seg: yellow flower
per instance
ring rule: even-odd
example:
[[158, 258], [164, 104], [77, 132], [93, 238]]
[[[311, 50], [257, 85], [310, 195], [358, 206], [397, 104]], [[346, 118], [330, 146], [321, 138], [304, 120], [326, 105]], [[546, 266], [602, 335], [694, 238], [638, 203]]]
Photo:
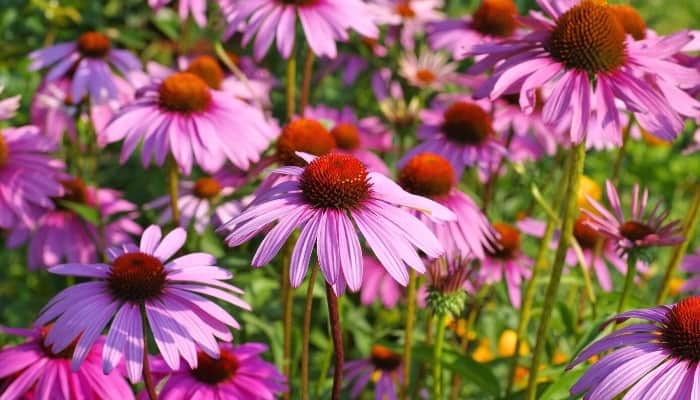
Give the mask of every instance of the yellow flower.
[[485, 363], [493, 360], [494, 356], [490, 345], [490, 341], [486, 338], [482, 338], [479, 342], [479, 344], [472, 354], [473, 359], [478, 362]]
[[[517, 334], [514, 330], [508, 329], [501, 334], [499, 339], [498, 346], [498, 353], [500, 357], [512, 357], [515, 352], [515, 348], [517, 339]], [[529, 354], [529, 347], [526, 341], [522, 341], [520, 348], [520, 355], [523, 356]]]
[[601, 187], [598, 183], [587, 176], [583, 175], [581, 178], [579, 191], [577, 196], [577, 200], [579, 207], [592, 211], [595, 209], [590, 205], [586, 196], [588, 196], [599, 202], [602, 196], [602, 191]]
[[673, 277], [670, 282], [669, 292], [672, 296], [676, 296], [680, 294], [680, 290], [685, 281], [681, 278], [675, 277]]
[[566, 363], [568, 361], [569, 357], [565, 354], [559, 350], [556, 350], [553, 355], [552, 360], [553, 365], [558, 365]]

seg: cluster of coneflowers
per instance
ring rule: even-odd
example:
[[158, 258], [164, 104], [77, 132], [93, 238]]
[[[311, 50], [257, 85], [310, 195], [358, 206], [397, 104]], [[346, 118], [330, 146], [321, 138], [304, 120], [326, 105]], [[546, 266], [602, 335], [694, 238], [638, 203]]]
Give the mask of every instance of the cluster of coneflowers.
[[[0, 129], [0, 228], [6, 247], [27, 249], [26, 267], [79, 278], [40, 310], [31, 329], [0, 327], [0, 333], [25, 337], [25, 342], [0, 350], [0, 399], [154, 398], [238, 399], [309, 398], [309, 340], [314, 284], [319, 271], [325, 285], [334, 358], [332, 398], [359, 397], [373, 383], [375, 398], [415, 398], [425, 389], [432, 399], [463, 398], [463, 385], [457, 373], [443, 374], [444, 349], [450, 321], [468, 315], [466, 332], [456, 350], [470, 356], [470, 336], [486, 300], [501, 285], [519, 317], [505, 395], [511, 395], [537, 294], [536, 281], [547, 280], [524, 392], [527, 400], [538, 397], [538, 382], [562, 275], [580, 266], [591, 308], [596, 290], [588, 271], [595, 273], [600, 291], [619, 293], [613, 332], [579, 352], [569, 369], [601, 355], [571, 388], [571, 394], [593, 399], [695, 399], [700, 391], [700, 298], [692, 297], [664, 306], [671, 280], [692, 239], [700, 208], [700, 182], [685, 222], [671, 221], [664, 205], [648, 206], [649, 193], [634, 184], [626, 214], [616, 186], [626, 142], [644, 137], [673, 142], [684, 130], [685, 122], [700, 120], [699, 32], [684, 31], [662, 36], [646, 26], [634, 7], [597, 0], [536, 0], [540, 10], [518, 10], [513, 0], [483, 0], [472, 14], [448, 20], [440, 0], [178, 0], [179, 18], [205, 28], [212, 13], [221, 12], [227, 26], [220, 39], [204, 49], [181, 48], [175, 65], [166, 66], [140, 59], [133, 51], [118, 49], [102, 29], [86, 31], [74, 40], [31, 52], [31, 68], [44, 77], [31, 100], [30, 125]], [[209, 253], [184, 251], [188, 234], [197, 236], [214, 228], [233, 252], [252, 240], [251, 266], [280, 265], [285, 349], [281, 371], [263, 358], [267, 344], [235, 342], [231, 329], [246, 329], [230, 313], [251, 312], [242, 289], [229, 283], [233, 275]], [[381, 301], [385, 308], [405, 307], [399, 340], [376, 340], [366, 358], [345, 363], [344, 328], [337, 297], [359, 291], [362, 305]], [[533, 189], [533, 206], [544, 209], [545, 221], [529, 217], [497, 221], [499, 179], [507, 171], [549, 158], [557, 161], [551, 201]], [[119, 191], [98, 185], [103, 170], [122, 167], [81, 162], [110, 152], [116, 142], [121, 164], [137, 158], [145, 169], [155, 165], [168, 179], [168, 194], [137, 205]], [[323, 80], [336, 73], [349, 89], [366, 76], [377, 100], [373, 109], [310, 104]], [[674, 246], [674, 255], [651, 308], [628, 310], [627, 305], [636, 280], [647, 271], [659, 246]], [[618, 159], [606, 183], [607, 206], [583, 175], [586, 153], [617, 148]], [[431, 375], [413, 354], [416, 314], [425, 313], [433, 330]], [[301, 343], [291, 343], [292, 293], [306, 281], [308, 285]], [[287, 78], [273, 76], [260, 62], [266, 57], [287, 62]], [[19, 107], [18, 96], [0, 101], [0, 119], [10, 119]], [[286, 115], [274, 113], [273, 90], [286, 94]], [[681, 266], [692, 275], [700, 272], [700, 255], [690, 255]], [[301, 372], [292, 374], [290, 347], [301, 346]], [[541, 239], [537, 254], [527, 255], [522, 235]], [[297, 87], [297, 57], [305, 53], [301, 86]], [[614, 287], [610, 266], [624, 277], [624, 286]], [[682, 290], [694, 291], [700, 284], [698, 276], [689, 278]], [[144, 212], [156, 213], [156, 222], [143, 230]], [[168, 6], [169, 0], [148, 0], [154, 11]], [[251, 45], [252, 57], [226, 51]], [[634, 317], [648, 322], [617, 325]], [[696, 143], [677, 157], [691, 157]]]

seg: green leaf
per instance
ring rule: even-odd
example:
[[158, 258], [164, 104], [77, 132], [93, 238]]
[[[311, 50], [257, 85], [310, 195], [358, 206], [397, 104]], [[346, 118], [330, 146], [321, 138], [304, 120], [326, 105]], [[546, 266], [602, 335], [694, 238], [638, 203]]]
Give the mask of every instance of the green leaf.
[[586, 369], [581, 368], [576, 370], [565, 372], [553, 381], [555, 382], [548, 386], [544, 392], [539, 396], [539, 400], [555, 400], [568, 399], [572, 398], [568, 391], [574, 383], [582, 376]]
[[79, 215], [82, 219], [95, 225], [100, 225], [100, 216], [99, 211], [95, 208], [79, 203], [69, 201], [65, 200], [57, 200], [58, 204], [62, 207], [74, 212]]

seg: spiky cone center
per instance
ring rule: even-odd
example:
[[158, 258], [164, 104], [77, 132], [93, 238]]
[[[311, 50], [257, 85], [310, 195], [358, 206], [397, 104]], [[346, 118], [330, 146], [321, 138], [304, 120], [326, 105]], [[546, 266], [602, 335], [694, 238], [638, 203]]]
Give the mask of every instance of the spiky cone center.
[[419, 68], [416, 72], [415, 77], [418, 82], [423, 85], [429, 85], [433, 83], [437, 80], [437, 75], [433, 70], [426, 68]]
[[203, 177], [196, 180], [193, 189], [193, 194], [200, 199], [209, 200], [216, 198], [220, 194], [222, 190], [222, 186], [218, 180], [212, 177]]
[[399, 173], [398, 180], [399, 184], [408, 192], [422, 196], [433, 198], [440, 197], [448, 194], [455, 184], [456, 180], [454, 169], [448, 161], [443, 157], [433, 153], [422, 153], [415, 156], [409, 160]]
[[393, 372], [400, 366], [402, 359], [401, 355], [382, 345], [373, 345], [371, 351], [370, 359], [375, 369], [387, 372]]
[[493, 227], [498, 235], [495, 245], [496, 245], [494, 251], [488, 250], [487, 253], [492, 257], [502, 259], [512, 259], [520, 252], [521, 244], [520, 232], [516, 228], [504, 223], [495, 223]]
[[599, 0], [585, 0], [563, 14], [557, 21], [546, 48], [553, 58], [564, 64], [567, 68], [585, 71], [592, 75], [614, 71], [625, 63], [626, 58], [625, 35], [625, 30], [610, 6]]
[[9, 150], [9, 146], [6, 141], [1, 131], [0, 132], [0, 168], [7, 164], [9, 160], [10, 151]]
[[643, 223], [635, 221], [626, 221], [619, 227], [619, 231], [620, 235], [633, 242], [642, 241], [650, 235], [654, 234], [656, 232], [651, 227]]
[[221, 349], [219, 358], [215, 359], [203, 352], [198, 352], [198, 360], [197, 367], [191, 371], [192, 376], [198, 381], [213, 385], [229, 380], [235, 375], [239, 367], [239, 361], [233, 353], [227, 350]]
[[349, 123], [339, 123], [333, 127], [333, 128], [330, 132], [335, 140], [337, 147], [343, 150], [350, 151], [359, 148], [361, 143], [359, 131], [356, 125]]
[[447, 315], [457, 317], [460, 315], [464, 308], [465, 303], [467, 299], [467, 295], [466, 291], [462, 290], [450, 292], [445, 292], [435, 287], [431, 286], [428, 291], [427, 303], [431, 311], [437, 315]]
[[98, 32], [90, 31], [92, 32], [86, 32], [80, 35], [77, 42], [78, 50], [83, 56], [93, 58], [104, 58], [109, 52], [111, 48], [111, 40], [105, 35]]
[[217, 90], [221, 89], [221, 85], [224, 78], [224, 72], [216, 59], [207, 55], [203, 55], [194, 59], [187, 68], [186, 71], [195, 75], [202, 79], [210, 88]]
[[67, 201], [74, 203], [84, 204], [86, 205], [90, 203], [90, 197], [87, 186], [83, 180], [79, 178], [74, 178], [69, 180], [65, 180], [61, 182], [63, 188], [64, 194], [59, 199]]
[[186, 114], [202, 112], [208, 108], [212, 100], [210, 90], [206, 82], [198, 76], [189, 72], [180, 72], [172, 75], [165, 79], [160, 85], [158, 90], [159, 94], [159, 103], [161, 107], [167, 111]]
[[411, 19], [416, 17], [416, 13], [414, 9], [410, 6], [410, 0], [406, 0], [404, 1], [400, 1], [395, 7], [395, 13], [405, 19]]
[[334, 138], [326, 128], [316, 120], [304, 118], [300, 118], [289, 123], [284, 127], [276, 145], [277, 158], [281, 164], [288, 165], [304, 166], [306, 162], [295, 154], [295, 152], [305, 152], [316, 156], [320, 156], [328, 154], [336, 147], [336, 142]]
[[476, 146], [484, 143], [487, 139], [495, 134], [492, 125], [492, 117], [478, 104], [460, 101], [453, 104], [445, 111], [443, 116], [444, 120], [440, 129], [448, 139], [461, 145], [471, 145]]
[[615, 4], [610, 6], [615, 15], [622, 25], [626, 33], [632, 36], [636, 40], [641, 40], [646, 38], [646, 23], [644, 20], [635, 8], [627, 4]]
[[368, 172], [362, 162], [350, 155], [334, 153], [316, 158], [308, 165], [301, 176], [300, 183], [303, 196], [307, 202], [316, 208], [343, 209], [347, 210], [359, 208], [369, 197], [371, 193], [371, 186], [368, 179]]
[[518, 26], [516, 19], [517, 14], [517, 8], [513, 0], [483, 0], [479, 7], [474, 13], [472, 17], [472, 28], [483, 34], [496, 37], [510, 37]]
[[53, 326], [52, 324], [48, 324], [40, 328], [39, 339], [38, 337], [39, 344], [43, 351], [46, 356], [50, 358], [57, 359], [64, 359], [68, 360], [72, 359], [75, 348], [79, 339], [79, 337], [73, 341], [65, 348], [59, 352], [54, 352], [51, 350], [51, 346], [47, 345], [46, 340], [47, 336], [51, 330]]
[[596, 245], [597, 242], [601, 237], [594, 228], [589, 225], [590, 218], [583, 214], [575, 221], [573, 233], [575, 238], [580, 246], [584, 249], [593, 249]]
[[113, 261], [108, 279], [107, 279], [109, 290], [114, 297], [122, 300], [138, 304], [157, 297], [161, 295], [166, 284], [166, 277], [167, 273], [161, 261], [157, 258], [151, 255], [139, 252], [122, 254]]
[[674, 357], [695, 363], [700, 362], [700, 297], [695, 296], [683, 299], [679, 302], [667, 313], [665, 322], [661, 327], [661, 343], [671, 352]]

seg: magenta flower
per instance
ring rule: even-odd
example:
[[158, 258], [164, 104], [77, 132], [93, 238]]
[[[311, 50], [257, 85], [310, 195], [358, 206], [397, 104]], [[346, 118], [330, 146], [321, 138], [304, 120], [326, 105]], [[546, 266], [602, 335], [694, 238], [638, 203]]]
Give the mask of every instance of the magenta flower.
[[571, 388], [570, 392], [574, 398], [584, 394], [584, 398], [612, 400], [623, 394], [625, 399], [635, 400], [648, 399], [693, 399], [700, 389], [698, 380], [700, 355], [698, 351], [700, 347], [700, 329], [697, 322], [700, 318], [700, 297], [689, 297], [673, 305], [663, 305], [652, 308], [628, 311], [616, 316], [613, 320], [622, 321], [631, 318], [644, 320], [644, 323], [634, 323], [621, 328], [590, 345], [579, 354], [567, 368], [571, 368], [597, 354], [607, 354], [601, 360], [590, 366], [586, 372]]
[[183, 173], [190, 174], [194, 162], [207, 172], [213, 173], [219, 170], [227, 159], [240, 169], [246, 170], [253, 163], [258, 161], [262, 152], [267, 148], [277, 132], [265, 118], [261, 111], [220, 91], [210, 89], [205, 81], [193, 73], [179, 72], [162, 79], [156, 79], [138, 91], [136, 99], [122, 108], [98, 138], [101, 144], [105, 144], [123, 140], [121, 161], [125, 162], [143, 138], [141, 160], [146, 167], [155, 155], [156, 165], [163, 165], [168, 154], [172, 154]]
[[[133, 221], [138, 215], [136, 205], [123, 199], [120, 192], [109, 189], [95, 189], [86, 185], [79, 179], [63, 181], [64, 195], [54, 200], [55, 209], [46, 212], [37, 219], [33, 229], [24, 227], [13, 230], [8, 239], [8, 247], [16, 247], [29, 240], [27, 263], [31, 270], [41, 267], [50, 267], [65, 261], [69, 263], [94, 263], [100, 258], [98, 244], [104, 241], [104, 245], [117, 246], [132, 242], [132, 235], [139, 235], [143, 229]], [[104, 221], [108, 221], [103, 228], [103, 235], [100, 234], [98, 225], [93, 221], [86, 220], [67, 206], [62, 201], [66, 201], [98, 210]]]
[[369, 170], [387, 175], [389, 171], [383, 160], [371, 151], [389, 151], [392, 147], [392, 132], [376, 117], [358, 118], [351, 107], [344, 107], [341, 111], [320, 105], [316, 107], [308, 107], [304, 114], [306, 118], [311, 118], [326, 124], [336, 143], [336, 149], [344, 153], [350, 154], [362, 161]]
[[407, 152], [399, 163], [400, 167], [405, 165], [406, 161], [420, 153], [435, 153], [447, 159], [452, 165], [459, 179], [467, 166], [486, 166], [493, 165], [506, 151], [502, 144], [497, 140], [490, 111], [490, 102], [484, 101], [475, 101], [467, 97], [460, 96], [448, 98], [443, 97], [434, 103], [432, 108], [422, 111], [420, 115], [422, 123], [417, 132], [417, 136], [422, 142]]
[[[204, 28], [207, 23], [206, 14], [207, 0], [178, 0], [178, 14], [181, 21], [185, 24], [190, 14], [199, 27]], [[148, 0], [148, 5], [156, 12], [171, 2], [173, 0]]]
[[53, 321], [53, 328], [46, 337], [45, 344], [54, 352], [61, 352], [77, 339], [71, 365], [77, 371], [100, 333], [111, 323], [102, 355], [104, 373], [110, 373], [125, 357], [127, 374], [132, 383], [138, 381], [142, 373], [145, 328], [142, 324], [141, 309], [146, 311], [147, 321], [160, 353], [169, 367], [174, 370], [179, 369], [181, 356], [192, 369], [197, 367], [197, 346], [213, 358], [219, 358], [220, 352], [216, 339], [230, 341], [232, 336], [228, 327], [240, 328], [238, 322], [222, 308], [202, 295], [209, 296], [248, 310], [250, 306], [234, 294], [242, 294], [241, 290], [222, 281], [232, 278], [231, 273], [214, 265], [215, 257], [205, 253], [192, 253], [168, 261], [185, 244], [186, 232], [179, 227], [163, 238], [159, 227], [152, 225], [144, 231], [139, 247], [128, 245], [108, 250], [109, 263], [89, 264], [73, 263], [54, 266], [48, 271], [61, 275], [69, 275], [97, 279], [67, 288], [52, 299], [42, 310], [35, 325], [41, 326]]
[[156, 382], [167, 378], [159, 394], [159, 399], [166, 400], [178, 400], [188, 397], [206, 399], [257, 400], [270, 400], [275, 399], [277, 394], [287, 391], [286, 378], [278, 371], [274, 365], [264, 360], [260, 355], [268, 350], [266, 344], [251, 342], [235, 346], [228, 343], [220, 343], [220, 357], [214, 358], [204, 352], [200, 351], [196, 354], [198, 359], [196, 368], [189, 368], [185, 366], [173, 371], [164, 363], [160, 357], [154, 359], [152, 369]]
[[369, 3], [376, 22], [382, 25], [388, 25], [390, 29], [388, 36], [394, 43], [398, 41], [403, 49], [410, 50], [414, 50], [416, 36], [423, 34], [428, 23], [442, 20], [445, 16], [440, 10], [443, 6], [443, 0], [370, 0]]
[[14, 229], [30, 227], [34, 225], [42, 213], [53, 208], [53, 204], [50, 198], [62, 195], [62, 188], [59, 180], [65, 177], [63, 171], [64, 165], [61, 161], [52, 159], [48, 156], [49, 152], [53, 151], [57, 148], [52, 141], [42, 136], [37, 128], [33, 126], [0, 129], [0, 211], [0, 229]]
[[372, 305], [378, 298], [386, 309], [394, 308], [400, 299], [403, 290], [397, 281], [391, 277], [391, 276], [375, 257], [365, 255], [363, 258], [363, 280], [361, 290], [361, 302], [365, 305]]
[[497, 232], [498, 238], [486, 251], [488, 256], [482, 262], [479, 279], [481, 283], [492, 284], [505, 281], [510, 301], [514, 308], [519, 308], [521, 303], [521, 287], [523, 280], [531, 278], [534, 261], [522, 252], [521, 245], [521, 232], [514, 227], [503, 223], [497, 223], [492, 226]]
[[365, 3], [358, 0], [224, 0], [222, 8], [228, 15], [227, 20], [229, 27], [226, 33], [227, 37], [240, 28], [242, 23], [247, 22], [243, 29], [243, 44], [246, 45], [255, 37], [253, 52], [255, 59], [262, 59], [276, 38], [277, 48], [283, 58], [289, 59], [295, 44], [296, 19], [298, 15], [308, 45], [316, 55], [335, 58], [337, 54], [336, 41], [347, 41], [349, 36], [347, 31], [351, 29], [366, 37], [376, 38], [380, 34]]
[[[268, 264], [297, 227], [301, 227], [301, 233], [291, 255], [290, 282], [295, 287], [299, 286], [307, 270], [312, 251], [316, 248], [321, 270], [328, 284], [333, 285], [337, 294], [343, 293], [346, 283], [353, 292], [360, 289], [363, 275], [362, 254], [357, 228], [365, 238], [368, 245], [391, 276], [404, 286], [408, 283], [408, 266], [421, 273], [426, 269], [416, 250], [421, 250], [430, 258], [436, 258], [444, 252], [443, 247], [425, 225], [401, 206], [425, 212], [440, 220], [453, 220], [456, 216], [444, 207], [428, 199], [405, 192], [395, 183], [383, 175], [368, 171], [359, 160], [349, 155], [334, 153], [316, 158], [307, 154], [297, 153], [310, 163], [305, 167], [289, 166], [277, 169], [275, 173], [288, 176], [292, 179], [279, 184], [260, 196], [251, 207], [225, 225], [232, 231], [226, 238], [230, 247], [238, 246], [262, 231], [268, 232], [252, 259], [252, 265], [258, 267]], [[266, 230], [274, 221], [279, 221], [270, 231]]]
[[410, 84], [419, 88], [429, 88], [435, 90], [441, 90], [445, 84], [454, 81], [456, 77], [455, 72], [457, 68], [457, 64], [448, 61], [448, 57], [444, 54], [424, 51], [418, 57], [413, 53], [409, 52], [404, 54], [399, 61], [399, 72]]
[[590, 0], [559, 2], [555, 0], [537, 0], [538, 4], [553, 20], [536, 13], [523, 20], [533, 31], [520, 38], [473, 46], [467, 55], [485, 56], [471, 68], [475, 74], [496, 66], [493, 74], [477, 94], [496, 99], [504, 93], [520, 93], [520, 106], [528, 112], [535, 107], [536, 90], [542, 86], [551, 87], [552, 95], [545, 102], [543, 112], [544, 122], [554, 124], [561, 120], [571, 118], [570, 140], [575, 143], [583, 141], [589, 126], [589, 119], [600, 128], [589, 133], [601, 132], [611, 138], [616, 138], [619, 145], [622, 141], [620, 115], [617, 104], [618, 99], [627, 110], [634, 113], [641, 126], [657, 137], [671, 141], [683, 129], [683, 122], [679, 114], [697, 116], [700, 111], [700, 104], [679, 88], [691, 88], [700, 81], [697, 71], [681, 66], [669, 59], [693, 39], [687, 31], [658, 40], [634, 40], [631, 36], [627, 37], [623, 26], [607, 3]]
[[481, 211], [477, 204], [466, 194], [457, 188], [457, 181], [454, 170], [450, 164], [445, 158], [433, 153], [419, 153], [408, 160], [398, 173], [398, 181], [403, 189], [413, 194], [426, 197], [454, 212], [457, 217], [455, 221], [446, 222], [432, 219], [430, 215], [417, 213], [418, 218], [436, 235], [450, 257], [468, 256], [484, 259], [486, 249], [492, 248], [491, 244], [496, 240], [496, 235], [487, 218]]
[[681, 264], [681, 270], [690, 273], [691, 275], [683, 284], [681, 287], [681, 292], [696, 292], [700, 287], [700, 275], [697, 274], [700, 273], [700, 248], [696, 249], [696, 253], [692, 255], [687, 255], [683, 260]]
[[76, 103], [80, 102], [88, 92], [92, 102], [101, 102], [118, 97], [119, 90], [114, 80], [117, 75], [113, 72], [112, 67], [116, 68], [125, 78], [132, 73], [141, 69], [141, 64], [138, 58], [128, 51], [111, 48], [112, 44], [109, 38], [100, 32], [84, 32], [76, 42], [66, 42], [32, 52], [29, 56], [32, 62], [29, 69], [38, 70], [52, 66], [44, 78], [44, 82], [51, 82], [64, 77], [68, 77], [71, 83], [70, 88], [70, 98]]
[[371, 354], [370, 358], [351, 361], [347, 362], [344, 367], [345, 379], [352, 384], [350, 391], [350, 397], [354, 399], [360, 396], [371, 380], [375, 383], [375, 400], [390, 399], [397, 399], [398, 390], [398, 386], [402, 381], [402, 360], [401, 355], [382, 345], [372, 345]]
[[[0, 121], [9, 119], [13, 117], [17, 109], [19, 108], [21, 99], [21, 95], [17, 95], [0, 100]], [[4, 86], [0, 84], [0, 94], [4, 90]]]
[[585, 209], [581, 209], [590, 219], [586, 222], [592, 229], [614, 241], [618, 249], [623, 252], [638, 248], [675, 245], [683, 241], [681, 222], [677, 220], [666, 223], [669, 212], [663, 209], [660, 201], [645, 217], [648, 195], [648, 190], [644, 190], [640, 199], [639, 185], [635, 184], [633, 189], [630, 216], [627, 220], [622, 211], [619, 197], [616, 189], [610, 181], [606, 181], [606, 187], [608, 200], [612, 208], [612, 213], [592, 198], [588, 198], [589, 203], [595, 208], [596, 213]]
[[135, 398], [120, 369], [104, 374], [100, 365], [100, 353], [104, 346], [104, 338], [100, 336], [89, 350], [80, 369], [74, 372], [70, 369], [70, 361], [74, 348], [74, 343], [59, 352], [53, 352], [45, 342], [47, 334], [52, 328], [48, 326], [34, 329], [21, 329], [0, 327], [0, 333], [25, 337], [28, 339], [22, 344], [0, 348], [0, 399], [6, 400], [15, 399], [54, 399], [58, 400], [79, 399], [128, 400]]

